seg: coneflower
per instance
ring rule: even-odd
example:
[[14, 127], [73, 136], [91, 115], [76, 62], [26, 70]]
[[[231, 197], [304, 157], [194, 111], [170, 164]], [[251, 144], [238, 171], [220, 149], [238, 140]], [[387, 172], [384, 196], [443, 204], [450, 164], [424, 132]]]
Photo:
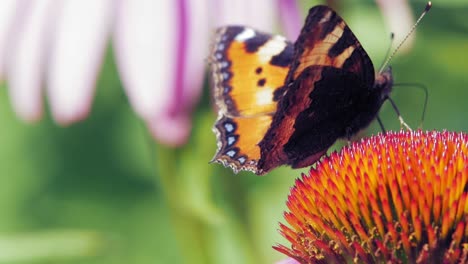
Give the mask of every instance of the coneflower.
[[463, 133], [442, 132], [402, 131], [372, 137], [353, 144], [319, 162], [308, 174], [297, 180], [288, 197], [287, 206], [289, 211], [284, 214], [288, 225], [280, 224], [280, 232], [291, 243], [290, 247], [279, 245], [273, 248], [302, 263], [468, 263], [468, 205], [467, 201], [468, 189], [468, 135]]

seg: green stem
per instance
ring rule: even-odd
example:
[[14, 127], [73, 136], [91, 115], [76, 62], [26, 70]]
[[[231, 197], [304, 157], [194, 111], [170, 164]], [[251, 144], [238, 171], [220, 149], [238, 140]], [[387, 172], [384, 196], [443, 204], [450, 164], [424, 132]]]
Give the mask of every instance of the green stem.
[[[227, 170], [207, 163], [210, 159], [216, 147], [211, 134], [206, 133], [212, 125], [212, 117], [207, 113], [199, 115], [195, 122], [197, 124], [192, 132], [190, 143], [182, 149], [177, 150], [160, 146], [154, 149], [157, 153], [156, 173], [167, 201], [170, 217], [176, 238], [180, 248], [181, 255], [185, 257], [185, 263], [224, 263], [228, 262], [245, 263], [260, 263], [261, 258], [258, 253], [249, 228], [250, 224], [248, 213], [247, 195], [245, 185], [241, 183], [239, 178], [226, 175]], [[212, 192], [221, 188], [223, 190], [217, 204], [212, 198], [216, 195]], [[224, 198], [227, 198], [228, 202], [224, 204]], [[219, 184], [213, 185], [213, 181]], [[223, 206], [220, 211], [219, 205]], [[231, 182], [234, 186], [229, 186]]]
[[184, 259], [184, 263], [210, 263], [205, 238], [206, 226], [202, 221], [186, 210], [181, 204], [183, 197], [182, 185], [177, 181], [181, 178], [178, 174], [177, 165], [179, 157], [176, 149], [166, 148], [162, 146], [158, 146], [157, 161], [157, 174], [162, 190], [166, 197], [170, 218], [179, 247], [180, 254]]
[[241, 179], [244, 175], [239, 175], [234, 177], [227, 177], [224, 186], [226, 194], [229, 200], [229, 204], [237, 214], [237, 224], [241, 233], [240, 236], [242, 236], [246, 245], [245, 248], [249, 250], [248, 254], [250, 255], [254, 263], [263, 263], [262, 258], [259, 253], [260, 252], [258, 249], [254, 239], [251, 234], [253, 233], [251, 221], [248, 208], [249, 206], [247, 199], [248, 196], [247, 187]]

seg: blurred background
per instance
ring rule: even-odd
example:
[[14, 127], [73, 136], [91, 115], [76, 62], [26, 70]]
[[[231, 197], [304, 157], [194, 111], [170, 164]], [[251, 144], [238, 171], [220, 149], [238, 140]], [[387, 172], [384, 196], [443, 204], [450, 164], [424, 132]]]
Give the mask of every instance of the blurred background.
[[[91, 53], [103, 59], [94, 59], [85, 54], [80, 56], [96, 61], [95, 79], [91, 77], [88, 104], [78, 117], [67, 118], [61, 112], [55, 88], [36, 94], [45, 105], [27, 113], [21, 105], [29, 94], [28, 80], [45, 72], [47, 77], [32, 84], [40, 87], [59, 86], [55, 81], [65, 74], [56, 69], [60, 77], [51, 77], [50, 62], [64, 60], [60, 57], [37, 60], [28, 56], [27, 48], [21, 50], [21, 43], [4, 45], [1, 51], [6, 59], [2, 63], [6, 65], [0, 90], [0, 263], [273, 263], [285, 257], [271, 249], [272, 245], [286, 241], [276, 232], [284, 210], [289, 189], [304, 170], [280, 168], [262, 177], [249, 173], [235, 174], [218, 164], [208, 164], [216, 150], [215, 134], [210, 130], [216, 118], [210, 103], [208, 81], [204, 81], [189, 107], [168, 112], [182, 113], [192, 125], [175, 127], [189, 131], [174, 140], [165, 136], [173, 130], [160, 125], [168, 119], [148, 116], [139, 108], [132, 78], [142, 78], [137, 75], [126, 74], [122, 61], [133, 61], [124, 55], [125, 37], [140, 37], [122, 33], [116, 38], [106, 37], [100, 43], [102, 50]], [[430, 93], [423, 128], [429, 130], [468, 131], [468, 103], [468, 2], [463, 0], [433, 1], [433, 7], [417, 29], [413, 43], [391, 61], [396, 83], [414, 82], [426, 85]], [[387, 19], [392, 19], [382, 1], [331, 1], [359, 39], [377, 67], [381, 64], [390, 41]], [[407, 123], [414, 128], [419, 127], [425, 96], [421, 90], [408, 86], [394, 87], [392, 95]], [[381, 117], [387, 129], [399, 130], [400, 125], [392, 108], [386, 103], [381, 110]], [[401, 1], [416, 18], [424, 8], [425, 1]], [[297, 5], [302, 21], [309, 7], [325, 2], [303, 0]], [[281, 33], [285, 15], [281, 19], [273, 16], [274, 26], [270, 31]], [[22, 39], [16, 26], [0, 40]], [[359, 136], [366, 136], [381, 132], [378, 124], [374, 123]], [[37, 65], [36, 75], [21, 70], [21, 62], [27, 67]], [[169, 88], [159, 86], [156, 79], [155, 94], [167, 94]], [[24, 61], [15, 60], [15, 47], [25, 56]], [[22, 9], [36, 1], [20, 1]], [[6, 21], [7, 12], [0, 12], [0, 21]], [[200, 64], [200, 80], [207, 76]], [[274, 6], [280, 1], [262, 1]], [[85, 22], [89, 17], [81, 15], [79, 21]], [[338, 142], [333, 149], [339, 149], [344, 143]], [[24, 89], [21, 95], [15, 94], [16, 89]], [[0, 30], [12, 26], [0, 24]], [[34, 44], [35, 38], [23, 38]], [[70, 73], [70, 87], [75, 84]], [[26, 21], [24, 14], [17, 22]], [[214, 25], [206, 30], [213, 32]], [[162, 36], [156, 41], [166, 41]]]

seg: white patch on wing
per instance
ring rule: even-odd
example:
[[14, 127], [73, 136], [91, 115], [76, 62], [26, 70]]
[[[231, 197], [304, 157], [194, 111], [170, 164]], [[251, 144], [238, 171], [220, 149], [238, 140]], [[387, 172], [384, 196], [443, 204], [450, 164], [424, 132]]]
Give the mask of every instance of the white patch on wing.
[[243, 31], [235, 37], [235, 40], [240, 41], [242, 41], [241, 42], [254, 37], [255, 36], [255, 32], [254, 30], [249, 28], [245, 28], [244, 31]]
[[331, 11], [327, 11], [327, 12], [321, 19], [318, 23], [324, 23], [329, 21], [332, 14], [332, 12]]
[[234, 144], [236, 140], [234, 136], [229, 136], [227, 142], [228, 140], [228, 144], [229, 146], [233, 144], [233, 142]]
[[273, 89], [269, 87], [262, 87], [264, 88], [259, 88], [255, 95], [256, 97], [256, 101], [257, 105], [268, 105], [272, 103], [273, 99]]
[[226, 123], [225, 122], [224, 127], [228, 133], [233, 132], [234, 130], [234, 126], [230, 123]]
[[286, 39], [283, 37], [278, 35], [276, 36], [266, 42], [263, 46], [261, 46], [257, 53], [258, 56], [261, 63], [268, 63], [271, 59], [274, 56], [279, 54], [284, 50], [287, 45]]

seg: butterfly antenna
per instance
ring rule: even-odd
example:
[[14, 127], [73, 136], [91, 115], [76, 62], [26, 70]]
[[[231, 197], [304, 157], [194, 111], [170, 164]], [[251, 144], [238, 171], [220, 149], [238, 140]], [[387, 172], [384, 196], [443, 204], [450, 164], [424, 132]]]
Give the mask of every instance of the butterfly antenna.
[[425, 85], [418, 83], [398, 83], [393, 85], [394, 87], [398, 86], [402, 86], [413, 87], [421, 89], [425, 94], [425, 97], [421, 119], [420, 123], [419, 128], [422, 128], [423, 123], [425, 119], [425, 115], [427, 107], [429, 93], [427, 88]]
[[432, 6], [432, 4], [430, 0], [426, 5], [424, 10], [416, 22], [412, 27], [409, 32], [405, 37], [399, 44], [392, 53], [382, 65], [379, 71], [379, 74], [381, 74], [385, 68], [397, 52], [409, 37], [414, 31], [422, 19], [427, 13], [431, 8]]
[[[393, 46], [394, 38], [394, 34], [392, 31], [390, 34], [390, 43], [385, 54], [384, 58], [388, 58], [389, 55], [392, 47]], [[384, 61], [379, 68], [379, 69], [383, 69], [383, 68], [385, 61]]]

